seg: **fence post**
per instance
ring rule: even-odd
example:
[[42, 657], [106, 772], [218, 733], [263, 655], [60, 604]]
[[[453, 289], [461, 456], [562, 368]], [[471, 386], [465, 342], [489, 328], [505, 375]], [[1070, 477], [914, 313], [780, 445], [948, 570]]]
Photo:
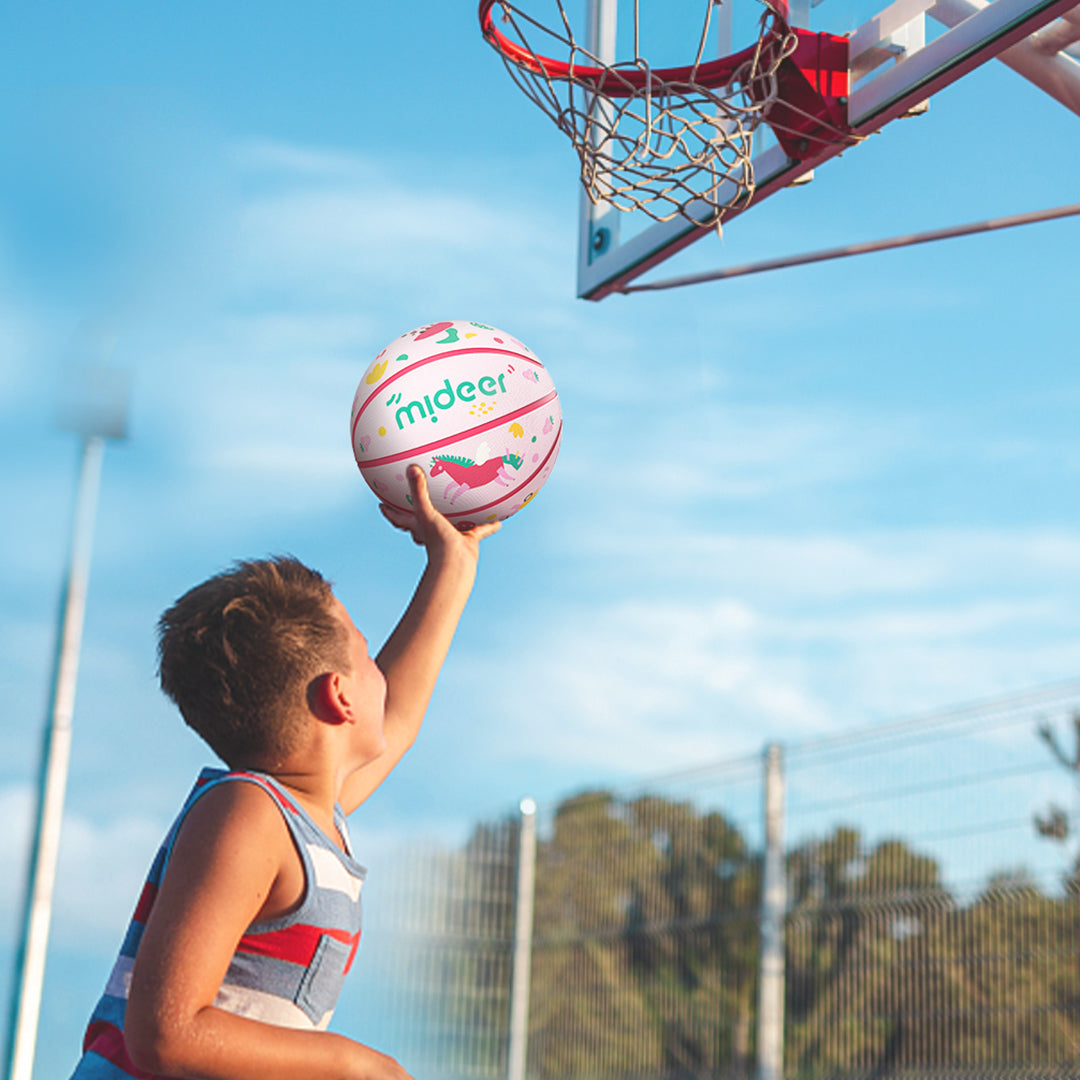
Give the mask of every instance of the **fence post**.
[[510, 999], [510, 1020], [507, 1080], [524, 1080], [526, 1068], [535, 881], [536, 843], [536, 804], [532, 798], [523, 798], [520, 804], [521, 819], [520, 823], [513, 960]]
[[783, 1080], [785, 974], [784, 923], [786, 904], [786, 885], [783, 836], [784, 794], [783, 760], [781, 747], [774, 743], [766, 745], [764, 757], [764, 820], [765, 846], [761, 892], [760, 926], [759, 999], [757, 1034], [757, 1080]]

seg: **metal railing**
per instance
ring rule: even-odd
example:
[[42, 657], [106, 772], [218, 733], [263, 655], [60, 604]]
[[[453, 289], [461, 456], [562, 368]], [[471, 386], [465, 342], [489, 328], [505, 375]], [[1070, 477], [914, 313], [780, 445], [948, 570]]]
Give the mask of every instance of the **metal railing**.
[[[394, 955], [392, 1012], [406, 1033], [403, 1060], [417, 1076], [511, 1080], [681, 1080], [692, 1077], [830, 1080], [882, 1077], [1080, 1076], [1080, 887], [1072, 829], [1080, 756], [1068, 747], [1070, 722], [1080, 714], [1080, 683], [1045, 691], [780, 749], [659, 779], [632, 793], [586, 791], [549, 808], [478, 825], [462, 850], [418, 853], [396, 879], [392, 924], [382, 945]], [[517, 876], [522, 851], [534, 861], [535, 877]]]

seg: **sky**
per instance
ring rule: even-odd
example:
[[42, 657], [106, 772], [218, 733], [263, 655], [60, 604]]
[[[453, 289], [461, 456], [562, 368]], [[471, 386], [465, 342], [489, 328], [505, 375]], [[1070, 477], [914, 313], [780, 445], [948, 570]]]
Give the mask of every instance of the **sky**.
[[[354, 389], [376, 354], [404, 330], [443, 318], [482, 320], [522, 339], [552, 372], [566, 425], [559, 462], [543, 493], [484, 545], [478, 582], [418, 745], [352, 825], [366, 862], [420, 834], [454, 839], [530, 794], [545, 804], [582, 787], [621, 783], [960, 703], [1044, 686], [1080, 675], [1080, 514], [1074, 496], [1080, 463], [1074, 256], [1080, 228], [1075, 220], [668, 292], [588, 302], [575, 299], [578, 196], [573, 155], [560, 134], [518, 92], [479, 35], [472, 2], [380, 5], [204, 2], [173, 6], [46, 1], [7, 8], [0, 66], [0, 588], [0, 803], [7, 823], [0, 844], [0, 963], [11, 954], [80, 447], [52, 422], [64, 372], [72, 363], [109, 363], [131, 373], [130, 438], [106, 449], [96, 527], [38, 1075], [65, 1076], [152, 852], [200, 766], [213, 760], [155, 688], [154, 622], [178, 594], [238, 558], [288, 551], [322, 570], [373, 642], [389, 634], [420, 574], [421, 553], [384, 523], [351, 458], [347, 423]], [[674, 274], [1074, 202], [1080, 118], [994, 62], [935, 97], [926, 116], [898, 122], [820, 170], [812, 184], [781, 193], [668, 264]]]

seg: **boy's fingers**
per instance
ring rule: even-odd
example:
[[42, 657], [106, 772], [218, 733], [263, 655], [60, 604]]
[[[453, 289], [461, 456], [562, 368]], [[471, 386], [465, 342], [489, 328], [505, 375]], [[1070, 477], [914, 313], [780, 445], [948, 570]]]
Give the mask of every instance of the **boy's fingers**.
[[415, 507], [426, 517], [432, 516], [436, 512], [431, 502], [427, 484], [427, 477], [422, 467], [416, 464], [412, 464], [408, 467], [407, 476]]
[[[389, 520], [404, 527], [411, 527], [414, 535], [418, 542], [422, 542], [417, 535], [418, 528], [425, 528], [424, 523], [430, 524], [443, 517], [431, 501], [427, 475], [420, 465], [413, 463], [408, 466], [406, 473], [412, 498], [413, 510], [407, 513], [394, 511], [401, 514], [401, 520], [385, 511]], [[479, 541], [484, 539], [501, 528], [501, 522], [497, 521], [459, 530]]]
[[478, 541], [485, 539], [502, 528], [502, 521], [496, 521], [483, 524], [464, 531], [470, 536], [475, 538]]
[[421, 542], [415, 531], [416, 517], [411, 511], [405, 511], [381, 502], [380, 509], [386, 519], [394, 526], [404, 531], [410, 532], [415, 542]]

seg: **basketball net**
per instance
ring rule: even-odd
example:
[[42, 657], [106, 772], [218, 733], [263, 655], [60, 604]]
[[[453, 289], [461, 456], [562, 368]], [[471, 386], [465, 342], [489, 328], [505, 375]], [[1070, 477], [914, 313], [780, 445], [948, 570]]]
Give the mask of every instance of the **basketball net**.
[[[569, 137], [580, 160], [581, 181], [591, 201], [626, 212], [640, 211], [658, 222], [681, 216], [697, 225], [718, 227], [725, 212], [745, 207], [754, 196], [753, 136], [762, 123], [769, 123], [789, 156], [800, 160], [824, 143], [848, 138], [844, 114], [847, 90], [846, 40], [789, 28], [786, 20], [787, 0], [764, 0], [757, 41], [739, 53], [717, 60], [704, 60], [716, 1], [705, 0], [703, 23], [692, 64], [678, 68], [656, 69], [642, 56], [639, 38], [639, 0], [634, 0], [634, 57], [608, 64], [576, 40], [561, 0], [556, 0], [557, 26], [547, 27], [508, 0], [481, 0], [479, 12], [484, 38], [497, 51], [518, 87]], [[824, 37], [831, 50], [823, 73], [820, 59]], [[797, 55], [812, 53], [809, 73]], [[821, 94], [822, 74], [828, 85]]]

